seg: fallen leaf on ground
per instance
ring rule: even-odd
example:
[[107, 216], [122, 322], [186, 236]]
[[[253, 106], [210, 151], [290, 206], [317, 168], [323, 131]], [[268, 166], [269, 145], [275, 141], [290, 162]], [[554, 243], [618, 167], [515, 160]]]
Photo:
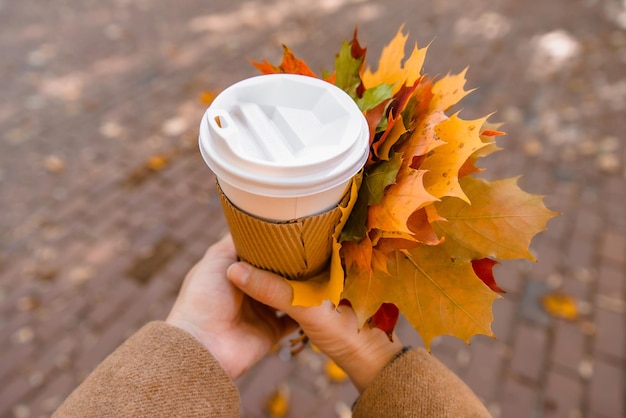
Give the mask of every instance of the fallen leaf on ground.
[[340, 367], [332, 360], [328, 359], [325, 366], [325, 372], [327, 377], [333, 382], [341, 382], [347, 379], [347, 375], [344, 370]]
[[44, 166], [47, 171], [54, 174], [60, 173], [65, 170], [66, 166], [65, 162], [59, 157], [55, 155], [47, 156], [44, 162]]
[[209, 106], [217, 96], [217, 92], [210, 90], [205, 90], [199, 93], [198, 99], [201, 105]]
[[169, 158], [166, 156], [161, 154], [157, 154], [150, 157], [147, 162], [146, 165], [149, 169], [155, 171], [159, 171], [165, 168], [169, 163]]
[[551, 293], [542, 297], [541, 301], [542, 305], [547, 312], [553, 316], [560, 318], [572, 320], [577, 319], [579, 315], [576, 300], [568, 295], [560, 293]]
[[279, 418], [283, 417], [287, 414], [289, 406], [289, 402], [290, 394], [288, 386], [283, 384], [278, 387], [270, 396], [267, 402], [266, 406], [266, 410], [269, 415], [273, 418]]

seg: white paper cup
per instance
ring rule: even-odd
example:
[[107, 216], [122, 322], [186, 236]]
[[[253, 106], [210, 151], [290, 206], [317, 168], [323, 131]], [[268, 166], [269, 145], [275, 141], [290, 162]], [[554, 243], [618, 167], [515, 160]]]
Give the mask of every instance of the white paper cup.
[[352, 178], [361, 170], [369, 155], [369, 131], [366, 119], [354, 101], [341, 89], [323, 80], [305, 76], [284, 74], [258, 76], [238, 82], [219, 94], [205, 113], [201, 122], [199, 138], [200, 151], [206, 163], [215, 174], [223, 192], [236, 207], [249, 214], [268, 221], [285, 221], [322, 213], [336, 206], [343, 197]]

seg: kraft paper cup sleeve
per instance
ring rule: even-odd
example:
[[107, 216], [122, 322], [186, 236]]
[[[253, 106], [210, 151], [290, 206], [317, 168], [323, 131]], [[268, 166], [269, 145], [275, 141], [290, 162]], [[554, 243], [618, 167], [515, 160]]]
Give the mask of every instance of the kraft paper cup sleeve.
[[311, 277], [325, 269], [328, 265], [332, 249], [332, 237], [336, 226], [339, 222], [341, 217], [340, 205], [345, 205], [349, 196], [348, 192], [338, 206], [324, 213], [282, 222], [272, 222], [257, 218], [241, 210], [232, 204], [222, 191], [218, 182], [217, 187], [225, 215], [239, 258], [259, 268], [270, 271], [292, 280], [302, 280]]

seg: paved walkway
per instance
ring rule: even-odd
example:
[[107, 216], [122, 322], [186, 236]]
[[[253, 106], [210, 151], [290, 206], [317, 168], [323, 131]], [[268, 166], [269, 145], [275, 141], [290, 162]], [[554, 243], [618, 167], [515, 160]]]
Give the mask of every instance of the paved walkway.
[[[472, 387], [496, 417], [624, 417], [626, 392], [626, 171], [626, 7], [623, 1], [451, 0], [433, 2], [356, 0], [188, 1], [140, 0], [24, 2], [0, 1], [0, 417], [46, 417], [103, 358], [146, 321], [165, 318], [185, 271], [226, 228], [210, 176], [196, 151], [197, 127], [204, 107], [197, 101], [200, 91], [220, 89], [255, 72], [247, 60], [265, 58], [277, 62], [284, 42], [316, 69], [330, 68], [341, 41], [350, 38], [357, 23], [361, 39], [374, 58], [402, 23], [421, 46], [434, 39], [425, 66], [429, 74], [457, 73], [469, 64], [469, 87], [480, 87], [464, 101], [463, 117], [473, 118], [498, 110], [494, 118], [505, 121], [509, 135], [500, 142], [505, 150], [487, 159], [489, 177], [523, 176], [520, 183], [528, 191], [545, 195], [548, 206], [563, 213], [532, 244], [540, 263], [510, 261], [497, 268], [500, 284], [510, 292], [494, 305], [496, 340], [475, 336], [470, 347], [452, 338], [438, 338], [432, 351]], [[324, 357], [309, 350], [290, 360], [282, 350], [266, 359], [240, 383], [246, 417], [263, 417], [268, 397], [279, 388], [290, 393], [288, 417], [345, 417], [357, 392], [346, 382], [332, 382], [324, 371]], [[581, 317], [573, 322], [556, 318], [542, 309], [539, 298], [555, 290], [575, 298]], [[403, 324], [400, 332], [407, 343], [420, 344], [417, 335]]]

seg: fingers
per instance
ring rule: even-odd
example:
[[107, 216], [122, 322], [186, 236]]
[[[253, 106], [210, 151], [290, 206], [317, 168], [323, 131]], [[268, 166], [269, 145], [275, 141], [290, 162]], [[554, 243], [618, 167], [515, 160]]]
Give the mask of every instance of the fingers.
[[267, 323], [272, 324], [275, 334], [275, 340], [277, 341], [297, 330], [299, 325], [296, 321], [286, 314], [278, 312], [273, 308], [252, 299], [251, 300], [257, 309], [256, 315], [257, 318], [263, 317]]
[[223, 255], [224, 256], [236, 259], [236, 250], [232, 238], [230, 234], [225, 234], [220, 240], [216, 242], [207, 249], [205, 256], [211, 257]]
[[283, 311], [287, 312], [291, 306], [292, 294], [291, 287], [286, 283], [282, 277], [266, 271], [255, 268], [244, 262], [239, 262], [231, 265], [227, 271], [227, 276], [229, 280], [250, 297], [264, 304]]

